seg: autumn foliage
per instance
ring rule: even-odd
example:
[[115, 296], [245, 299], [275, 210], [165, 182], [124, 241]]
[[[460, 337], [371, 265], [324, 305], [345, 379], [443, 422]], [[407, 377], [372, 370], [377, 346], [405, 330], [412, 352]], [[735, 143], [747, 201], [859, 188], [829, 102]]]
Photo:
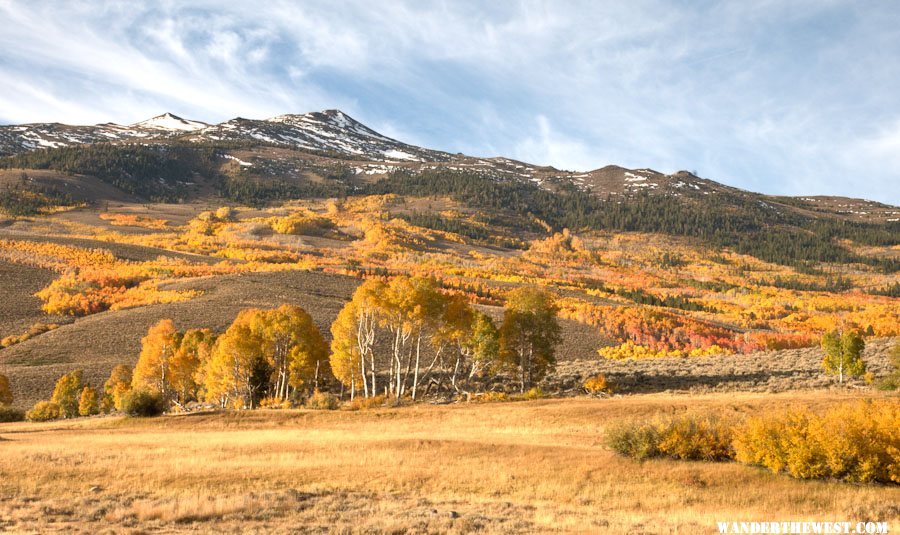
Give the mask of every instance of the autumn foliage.
[[900, 425], [900, 407], [895, 400], [881, 400], [839, 404], [826, 412], [819, 414], [800, 408], [752, 417], [736, 430], [734, 444], [737, 461], [763, 466], [775, 472], [785, 472], [794, 477], [806, 479], [821, 478], [833, 478], [856, 482], [874, 481], [900, 483]]

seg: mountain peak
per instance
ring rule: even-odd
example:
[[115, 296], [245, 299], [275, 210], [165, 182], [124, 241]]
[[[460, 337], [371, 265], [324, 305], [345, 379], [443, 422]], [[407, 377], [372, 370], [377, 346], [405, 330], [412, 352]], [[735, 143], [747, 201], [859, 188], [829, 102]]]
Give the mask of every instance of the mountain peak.
[[304, 122], [308, 123], [312, 122], [325, 123], [342, 128], [346, 128], [352, 126], [365, 126], [360, 123], [339, 109], [329, 109], [321, 111], [310, 112], [299, 114], [286, 114], [273, 117], [267, 120], [269, 122], [292, 123]]
[[133, 127], [137, 127], [157, 130], [180, 131], [192, 131], [201, 129], [210, 126], [206, 123], [198, 121], [187, 120], [168, 112], [131, 125]]

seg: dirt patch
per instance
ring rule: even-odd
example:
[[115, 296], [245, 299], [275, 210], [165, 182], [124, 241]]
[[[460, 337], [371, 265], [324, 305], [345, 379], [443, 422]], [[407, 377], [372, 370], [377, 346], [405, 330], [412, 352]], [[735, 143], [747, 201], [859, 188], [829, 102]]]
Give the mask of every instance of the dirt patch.
[[32, 295], [51, 282], [57, 275], [52, 271], [9, 263], [0, 261], [0, 288], [2, 288], [2, 299], [0, 299], [0, 339], [12, 335], [20, 335], [35, 323], [58, 323], [67, 321], [67, 318], [45, 315], [41, 309], [41, 301]]
[[[106, 183], [95, 177], [83, 175], [68, 175], [54, 170], [16, 169], [1, 169], [0, 174], [0, 189], [22, 185], [26, 187], [39, 187], [52, 188], [59, 192], [67, 194], [77, 201], [92, 202], [104, 201], [135, 202], [136, 198], [111, 185]], [[23, 173], [27, 178], [23, 178]]]

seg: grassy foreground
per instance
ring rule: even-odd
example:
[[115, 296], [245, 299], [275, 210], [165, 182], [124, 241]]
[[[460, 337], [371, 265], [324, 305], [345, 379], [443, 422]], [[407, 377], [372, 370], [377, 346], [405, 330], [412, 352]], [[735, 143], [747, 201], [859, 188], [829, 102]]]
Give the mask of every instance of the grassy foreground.
[[326, 531], [503, 532], [588, 532], [713, 533], [718, 520], [871, 520], [900, 525], [900, 488], [802, 481], [731, 463], [651, 461], [640, 464], [617, 456], [603, 445], [604, 428], [621, 419], [684, 411], [748, 412], [800, 403], [816, 407], [851, 397], [828, 392], [779, 394], [726, 394], [695, 396], [639, 396], [606, 400], [576, 399], [452, 406], [421, 406], [363, 411], [268, 411], [170, 416], [147, 420], [104, 418], [42, 424], [0, 424], [0, 531], [23, 532], [76, 531], [210, 531], [239, 532]]

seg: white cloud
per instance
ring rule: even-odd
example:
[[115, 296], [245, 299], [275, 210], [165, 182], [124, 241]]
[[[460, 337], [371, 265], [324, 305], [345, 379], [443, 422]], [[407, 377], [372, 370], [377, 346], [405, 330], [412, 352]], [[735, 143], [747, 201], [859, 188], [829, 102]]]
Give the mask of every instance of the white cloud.
[[[212, 122], [238, 116], [259, 117], [337, 107], [395, 137], [454, 152], [508, 156], [564, 168], [589, 169], [612, 163], [670, 171], [695, 168], [708, 177], [771, 193], [843, 193], [897, 200], [900, 175], [893, 118], [900, 114], [894, 89], [900, 82], [900, 61], [894, 52], [900, 45], [900, 11], [874, 5], [861, 10], [840, 1], [734, 2], [697, 7], [663, 0], [624, 2], [555, 1], [481, 2], [398, 1], [369, 3], [316, 0], [301, 3], [279, 0], [259, 4], [205, 0], [150, 3], [69, 1], [64, 3], [0, 0], [0, 117], [9, 121], [132, 122], [166, 111]], [[865, 159], [866, 181], [851, 181], [860, 159]]]
[[522, 139], [514, 149], [513, 156], [524, 161], [540, 165], [551, 165], [558, 168], [569, 170], [573, 169], [584, 170], [590, 169], [598, 159], [594, 151], [581, 141], [554, 130], [548, 118], [539, 114], [535, 119], [537, 132]]

